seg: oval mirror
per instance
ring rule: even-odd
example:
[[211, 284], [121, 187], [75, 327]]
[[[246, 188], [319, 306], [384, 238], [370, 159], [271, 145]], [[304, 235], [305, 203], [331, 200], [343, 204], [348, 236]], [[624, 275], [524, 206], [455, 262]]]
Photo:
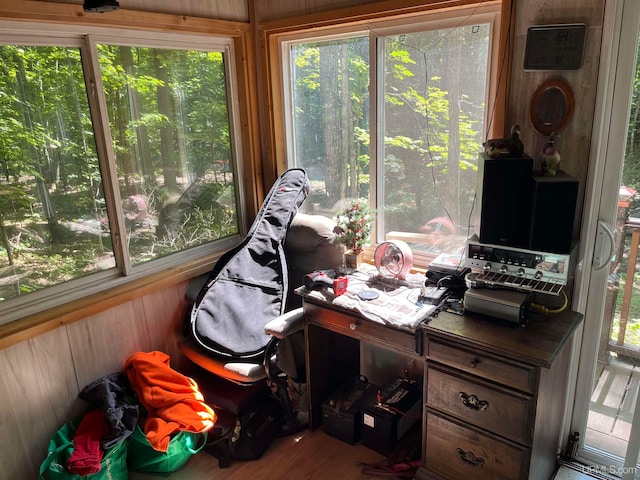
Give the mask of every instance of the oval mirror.
[[558, 133], [565, 128], [571, 119], [574, 111], [575, 101], [571, 90], [567, 83], [559, 79], [553, 79], [543, 82], [534, 93], [531, 99], [530, 108], [530, 116], [531, 122], [535, 130], [543, 135], [548, 136], [554, 132]]

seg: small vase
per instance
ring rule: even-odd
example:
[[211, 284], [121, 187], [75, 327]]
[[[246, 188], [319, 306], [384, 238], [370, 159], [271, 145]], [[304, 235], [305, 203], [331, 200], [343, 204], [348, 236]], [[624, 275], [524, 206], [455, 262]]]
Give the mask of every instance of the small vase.
[[363, 261], [363, 250], [356, 253], [352, 250], [346, 250], [343, 255], [343, 261], [345, 265], [349, 268], [356, 270], [360, 267]]

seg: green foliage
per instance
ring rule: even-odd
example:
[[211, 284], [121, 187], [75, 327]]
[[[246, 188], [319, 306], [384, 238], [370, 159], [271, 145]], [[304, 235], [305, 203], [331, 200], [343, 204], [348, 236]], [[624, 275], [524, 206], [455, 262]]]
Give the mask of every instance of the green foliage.
[[[640, 296], [636, 291], [631, 296], [630, 300], [629, 311], [625, 332], [624, 343], [631, 345], [640, 346]], [[617, 341], [620, 324], [620, 314], [623, 298], [623, 294], [622, 289], [620, 289], [616, 298], [616, 308], [610, 334], [610, 340]]]
[[456, 220], [461, 223], [465, 222], [472, 204], [477, 166], [477, 158], [482, 140], [484, 116], [484, 104], [475, 104], [470, 93], [485, 73], [474, 70], [483, 64], [482, 56], [486, 54], [486, 28], [478, 35], [469, 35], [462, 29], [431, 31], [385, 38], [386, 57], [385, 96], [385, 230], [416, 231], [429, 219], [443, 214], [443, 203], [452, 211]]
[[630, 112], [629, 125], [622, 178], [622, 184], [640, 192], [640, 44], [638, 47], [638, 58], [636, 64], [636, 70], [633, 85], [633, 91], [630, 108]]
[[[79, 48], [67, 47], [0, 45], [0, 206], [1, 218], [0, 267], [11, 266], [1, 274], [12, 279], [0, 292], [0, 298], [5, 299], [84, 275], [103, 267], [98, 265], [100, 256], [112, 254], [102, 180]], [[221, 206], [213, 201], [216, 191], [198, 198], [183, 226], [183, 233], [170, 241], [156, 236], [154, 222], [164, 202], [185, 190], [194, 180], [213, 170], [219, 178], [217, 194], [233, 183], [229, 119], [224, 62], [221, 52], [185, 51], [98, 44], [97, 48], [121, 197], [126, 204], [131, 195], [140, 195], [148, 200], [148, 211], [127, 222], [127, 240], [134, 264], [156, 256], [158, 251], [168, 254], [237, 232], [234, 198], [231, 206]]]

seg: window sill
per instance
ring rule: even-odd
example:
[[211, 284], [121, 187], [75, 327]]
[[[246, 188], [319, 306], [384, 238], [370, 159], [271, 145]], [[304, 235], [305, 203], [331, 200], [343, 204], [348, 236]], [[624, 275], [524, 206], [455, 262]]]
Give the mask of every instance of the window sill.
[[191, 261], [150, 275], [121, 284], [114, 288], [91, 295], [81, 299], [58, 306], [0, 326], [0, 350], [5, 348], [98, 313], [164, 288], [183, 282], [211, 270], [221, 254]]

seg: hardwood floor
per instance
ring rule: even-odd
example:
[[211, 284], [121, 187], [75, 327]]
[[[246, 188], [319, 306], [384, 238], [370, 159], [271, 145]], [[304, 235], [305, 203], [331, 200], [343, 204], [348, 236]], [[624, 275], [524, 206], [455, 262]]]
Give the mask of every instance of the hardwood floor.
[[203, 451], [195, 455], [184, 468], [166, 477], [161, 477], [130, 471], [129, 480], [156, 480], [160, 478], [175, 480], [274, 480], [282, 479], [309, 480], [354, 480], [376, 478], [362, 473], [362, 465], [358, 462], [377, 463], [385, 460], [384, 456], [360, 444], [351, 445], [328, 435], [320, 429], [312, 433], [306, 430], [292, 436], [276, 439], [265, 453], [259, 460], [242, 462], [234, 461], [230, 467], [222, 469], [218, 467], [218, 459]]

